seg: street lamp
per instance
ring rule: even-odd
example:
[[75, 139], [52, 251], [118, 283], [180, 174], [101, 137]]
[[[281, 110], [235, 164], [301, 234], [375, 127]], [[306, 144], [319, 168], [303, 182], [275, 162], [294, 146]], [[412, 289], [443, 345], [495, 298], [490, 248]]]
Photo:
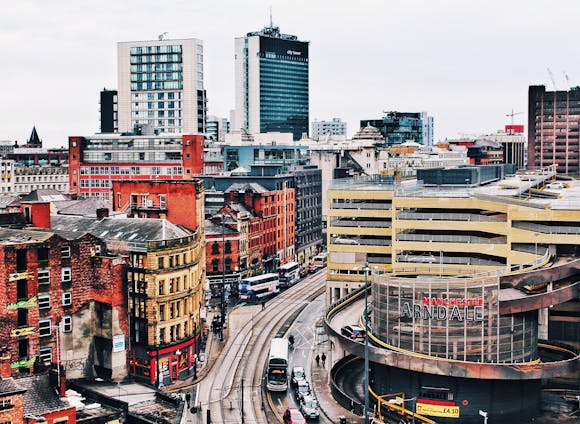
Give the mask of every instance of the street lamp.
[[222, 228], [222, 280], [221, 303], [221, 319], [222, 325], [225, 323], [226, 315], [225, 284], [225, 213], [222, 212], [221, 222]]
[[369, 351], [368, 340], [369, 336], [368, 315], [368, 281], [369, 265], [367, 260], [364, 265], [365, 287], [365, 306], [363, 316], [364, 316], [365, 330], [365, 354], [364, 369], [365, 375], [364, 379], [365, 399], [364, 414], [365, 424], [369, 424], [369, 418], [368, 414], [369, 410], [369, 387], [368, 389], [369, 381]]

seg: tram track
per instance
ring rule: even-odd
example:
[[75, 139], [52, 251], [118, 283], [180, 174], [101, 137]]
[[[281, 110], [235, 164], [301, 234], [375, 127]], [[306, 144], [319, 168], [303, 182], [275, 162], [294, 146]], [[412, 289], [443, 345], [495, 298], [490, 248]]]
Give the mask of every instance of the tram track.
[[[301, 307], [324, 291], [325, 273], [318, 273], [312, 277], [292, 287], [269, 301], [266, 309], [247, 316], [235, 335], [226, 345], [217, 363], [210, 383], [208, 405], [212, 422], [221, 423], [259, 423], [267, 423], [262, 407], [267, 403], [262, 398], [262, 373], [269, 346], [269, 340], [276, 335], [290, 314]], [[242, 389], [244, 394], [242, 401]], [[251, 390], [247, 391], [248, 386]]]

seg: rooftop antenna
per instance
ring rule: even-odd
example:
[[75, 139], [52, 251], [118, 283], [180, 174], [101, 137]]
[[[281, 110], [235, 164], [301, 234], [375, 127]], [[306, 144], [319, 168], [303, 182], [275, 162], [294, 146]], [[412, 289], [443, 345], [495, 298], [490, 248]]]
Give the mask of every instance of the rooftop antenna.
[[168, 32], [164, 32], [158, 36], [158, 40], [161, 41], [165, 38], [164, 37], [167, 33]]
[[272, 7], [270, 4], [270, 28], [274, 27], [273, 26], [272, 11]]

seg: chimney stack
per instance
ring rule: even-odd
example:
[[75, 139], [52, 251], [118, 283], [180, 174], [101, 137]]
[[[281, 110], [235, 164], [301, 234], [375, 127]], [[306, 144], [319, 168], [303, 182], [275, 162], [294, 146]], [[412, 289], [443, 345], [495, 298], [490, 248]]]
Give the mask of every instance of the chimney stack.
[[0, 379], [7, 379], [12, 377], [12, 373], [10, 365], [10, 357], [9, 353], [5, 350], [0, 350]]
[[99, 221], [105, 218], [109, 217], [109, 209], [107, 208], [98, 208], [96, 211], [96, 216]]

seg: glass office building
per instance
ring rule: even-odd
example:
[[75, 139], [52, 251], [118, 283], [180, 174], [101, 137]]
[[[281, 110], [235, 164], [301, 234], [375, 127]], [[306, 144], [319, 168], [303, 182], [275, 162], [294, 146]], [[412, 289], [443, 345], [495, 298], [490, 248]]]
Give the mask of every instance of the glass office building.
[[269, 26], [258, 32], [253, 32], [236, 39], [236, 114], [235, 125], [237, 130], [245, 130], [251, 133], [278, 132], [291, 132], [295, 140], [300, 139], [303, 133], [308, 133], [309, 109], [309, 43], [298, 40], [296, 36], [279, 33], [279, 27]]

